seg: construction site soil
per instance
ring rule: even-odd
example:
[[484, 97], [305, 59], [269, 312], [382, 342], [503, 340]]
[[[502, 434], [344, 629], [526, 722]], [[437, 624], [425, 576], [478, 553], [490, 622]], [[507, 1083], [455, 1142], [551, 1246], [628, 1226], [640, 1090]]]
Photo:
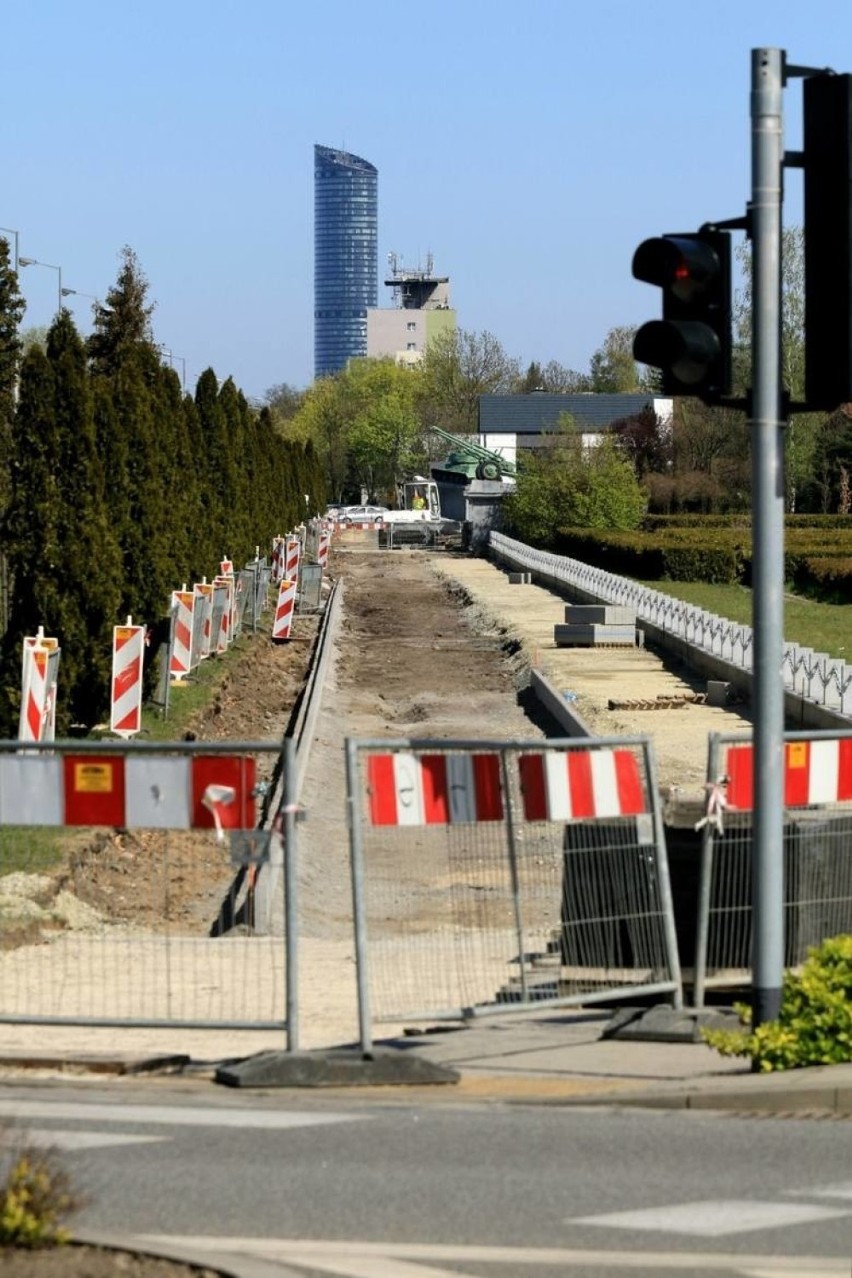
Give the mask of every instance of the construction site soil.
[[[538, 658], [500, 609], [487, 606], [481, 591], [465, 583], [465, 573], [490, 573], [502, 583], [506, 576], [482, 561], [422, 551], [380, 552], [374, 534], [351, 532], [336, 539], [329, 575], [341, 583], [343, 605], [301, 799], [306, 815], [299, 836], [302, 1046], [311, 1047], [350, 1041], [357, 1030], [342, 740], [347, 736], [518, 739], [542, 735], [548, 725], [525, 690], [529, 667]], [[52, 931], [91, 926], [91, 916], [156, 933], [163, 925], [164, 885], [153, 871], [161, 835], [112, 831], [70, 837], [57, 867], [0, 882], [0, 924], [5, 946], [34, 945]], [[272, 644], [268, 631], [244, 637], [208, 708], [192, 723], [191, 733], [200, 740], [281, 740], [305, 677], [318, 626], [317, 617], [298, 617], [292, 643]], [[186, 1278], [201, 1271], [158, 1259], [76, 1247], [34, 1253], [0, 1252], [0, 1273], [22, 1278]], [[203, 937], [234, 872], [225, 848], [208, 838], [196, 856], [176, 858], [166, 888], [170, 923]], [[700, 769], [683, 770], [687, 742], [697, 731], [689, 710], [672, 714], [670, 751], [686, 782], [700, 780]], [[6, 1043], [34, 1048], [75, 1039], [48, 1039], [38, 1027], [3, 1026]], [[119, 1035], [127, 1050], [140, 1051], [161, 1041], [127, 1030]], [[80, 1030], [89, 1051], [97, 1051], [97, 1032]], [[631, 730], [632, 725], [610, 715], [607, 730]], [[16, 901], [30, 900], [41, 912], [14, 909]], [[518, 590], [510, 597], [523, 612], [523, 598]], [[558, 607], [548, 624], [560, 621]], [[594, 705], [587, 708], [594, 727]], [[256, 1042], [247, 1051], [270, 1045]]]

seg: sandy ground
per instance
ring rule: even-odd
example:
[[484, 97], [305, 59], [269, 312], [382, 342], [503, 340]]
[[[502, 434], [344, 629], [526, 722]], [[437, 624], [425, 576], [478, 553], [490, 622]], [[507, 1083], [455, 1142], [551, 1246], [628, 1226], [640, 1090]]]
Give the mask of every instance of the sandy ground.
[[[378, 552], [375, 534], [352, 532], [337, 538], [330, 571], [342, 582], [343, 598], [332, 663], [301, 798], [304, 819], [298, 825], [299, 905], [299, 1047], [310, 1049], [354, 1041], [358, 1027], [343, 743], [346, 738], [541, 739], [543, 722], [529, 719], [522, 690], [531, 662], [543, 668], [556, 686], [570, 692], [588, 725], [602, 735], [653, 732], [663, 785], [701, 790], [708, 730], [740, 726], [732, 713], [701, 706], [642, 714], [607, 711], [604, 697], [650, 697], [693, 686], [647, 651], [557, 651], [552, 627], [562, 620], [562, 601], [538, 587], [510, 585], [505, 574], [485, 561], [418, 551]], [[53, 910], [48, 923], [36, 919], [1, 960], [0, 1007], [4, 1014], [129, 1015], [230, 1018], [279, 1024], [268, 1030], [106, 1028], [2, 1024], [0, 1050], [54, 1053], [185, 1053], [197, 1060], [219, 1060], [284, 1046], [284, 977], [280, 938], [232, 934], [207, 940], [210, 921], [234, 872], [225, 851], [209, 837], [109, 834], [76, 844], [35, 903]], [[488, 995], [507, 975], [507, 955], [512, 954], [511, 903], [491, 873], [499, 842], [477, 827], [479, 842], [418, 839], [378, 847], [382, 895], [372, 900], [373, 926], [418, 937], [446, 915], [456, 932], [439, 944], [470, 946], [471, 988], [446, 988], [448, 1006]], [[279, 740], [301, 683], [316, 619], [299, 621], [294, 644], [274, 645], [263, 634], [245, 643], [245, 653], [197, 730], [200, 737]], [[558, 855], [543, 846], [532, 859], [541, 885], [540, 938], [558, 918]], [[441, 945], [426, 949], [411, 941], [411, 971], [399, 970], [378, 1011], [405, 1004], [406, 983], [418, 979], [418, 962], [435, 964]], [[56, 921], [57, 890], [95, 913]], [[479, 901], [492, 933], [509, 939], [483, 948], [472, 900]], [[387, 1024], [390, 1033], [407, 1021]]]

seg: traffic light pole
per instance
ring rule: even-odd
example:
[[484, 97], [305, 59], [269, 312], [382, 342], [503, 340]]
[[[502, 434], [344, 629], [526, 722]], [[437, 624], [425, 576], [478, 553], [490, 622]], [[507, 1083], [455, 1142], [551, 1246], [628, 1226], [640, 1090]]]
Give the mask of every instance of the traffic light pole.
[[752, 49], [751, 103], [752, 177], [750, 221], [753, 250], [753, 376], [751, 421], [753, 500], [754, 768], [752, 886], [753, 916], [752, 1026], [778, 1018], [784, 962], [783, 849], [784, 825], [784, 692], [781, 672], [783, 656], [784, 517], [784, 476], [780, 352], [781, 289], [781, 222], [783, 155], [782, 117], [784, 54], [780, 49]]

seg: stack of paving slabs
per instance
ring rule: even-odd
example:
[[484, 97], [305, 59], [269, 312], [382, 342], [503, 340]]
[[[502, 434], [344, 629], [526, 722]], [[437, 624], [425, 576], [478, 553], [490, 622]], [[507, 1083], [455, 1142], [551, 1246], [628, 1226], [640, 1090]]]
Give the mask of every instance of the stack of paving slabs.
[[557, 647], [589, 647], [636, 646], [636, 611], [627, 607], [599, 604], [565, 606], [565, 623], [554, 626], [554, 642]]

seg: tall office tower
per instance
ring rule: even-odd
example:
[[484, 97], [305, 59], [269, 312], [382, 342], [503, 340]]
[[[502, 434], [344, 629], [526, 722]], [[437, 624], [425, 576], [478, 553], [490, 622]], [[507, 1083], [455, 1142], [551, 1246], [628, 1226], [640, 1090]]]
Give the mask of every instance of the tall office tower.
[[377, 229], [377, 169], [361, 157], [315, 144], [315, 376], [320, 377], [343, 369], [350, 358], [367, 355], [367, 309], [377, 305], [378, 284]]

